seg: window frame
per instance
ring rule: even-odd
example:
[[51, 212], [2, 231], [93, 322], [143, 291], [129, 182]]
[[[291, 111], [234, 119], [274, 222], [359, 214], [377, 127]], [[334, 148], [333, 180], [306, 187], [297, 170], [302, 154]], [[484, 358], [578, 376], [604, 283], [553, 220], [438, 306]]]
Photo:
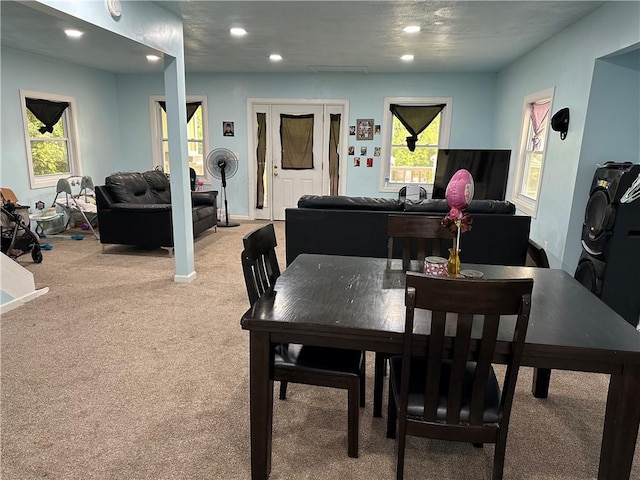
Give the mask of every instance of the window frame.
[[[77, 103], [75, 97], [64, 95], [24, 90], [20, 90], [20, 98], [23, 121], [23, 127], [30, 184], [31, 189], [51, 187], [55, 187], [59, 179], [82, 175], [82, 168], [77, 131], [76, 108]], [[65, 102], [70, 103], [63, 114], [63, 117], [66, 129], [66, 140], [69, 168], [69, 172], [49, 175], [35, 175], [31, 144], [32, 137], [29, 136], [28, 117], [26, 103], [26, 98], [32, 98], [43, 99], [55, 102]]]
[[[445, 104], [441, 114], [438, 148], [449, 148], [449, 143], [451, 127], [451, 117], [453, 105], [453, 97], [385, 97], [383, 108], [383, 121], [382, 128], [383, 134], [381, 151], [382, 159], [380, 171], [379, 184], [380, 192], [397, 192], [401, 187], [408, 185], [405, 183], [396, 183], [390, 184], [388, 181], [390, 174], [391, 145], [392, 139], [393, 115], [390, 109], [390, 104], [411, 105], [428, 105]], [[410, 185], [424, 186], [430, 194], [433, 189], [433, 184], [427, 184], [413, 183]]]
[[[515, 205], [517, 209], [534, 218], [536, 218], [540, 198], [540, 194], [543, 181], [544, 168], [549, 142], [549, 134], [554, 97], [555, 87], [552, 87], [527, 95], [523, 99], [521, 133], [516, 164], [516, 174], [514, 180], [511, 200]], [[533, 103], [538, 103], [548, 98], [550, 104], [549, 111], [544, 132], [544, 148], [541, 153], [541, 160], [538, 185], [535, 199], [523, 194], [522, 190], [527, 162], [527, 145], [529, 141], [528, 134], [531, 127], [530, 111], [529, 106]]]
[[[150, 105], [151, 132], [152, 144], [153, 168], [162, 167], [164, 171], [164, 162], [162, 144], [163, 140], [162, 131], [162, 127], [161, 108], [158, 102], [167, 100], [164, 95], [153, 95], [149, 97]], [[186, 97], [186, 103], [195, 102], [201, 102], [202, 116], [203, 142], [203, 175], [197, 175], [198, 180], [203, 180], [205, 184], [209, 183], [205, 164], [209, 149], [208, 109], [207, 104], [207, 95], [190, 95]], [[189, 143], [189, 137], [186, 142]]]

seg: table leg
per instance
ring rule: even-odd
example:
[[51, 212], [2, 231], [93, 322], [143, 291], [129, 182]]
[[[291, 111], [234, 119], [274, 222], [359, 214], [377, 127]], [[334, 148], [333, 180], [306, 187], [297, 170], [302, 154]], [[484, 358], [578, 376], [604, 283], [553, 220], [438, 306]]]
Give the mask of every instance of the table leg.
[[628, 479], [630, 476], [640, 422], [640, 410], [637, 405], [640, 397], [640, 366], [624, 366], [621, 374], [611, 374], [605, 417], [605, 422], [601, 450], [598, 479], [602, 480], [609, 479]]
[[270, 335], [264, 332], [250, 331], [250, 421], [251, 443], [251, 480], [265, 480], [269, 477], [271, 466], [272, 425], [273, 409], [273, 382], [271, 372], [273, 361], [271, 356]]
[[548, 396], [549, 385], [550, 381], [551, 369], [541, 368], [534, 368], [533, 373], [533, 377], [532, 392], [535, 398], [547, 398]]

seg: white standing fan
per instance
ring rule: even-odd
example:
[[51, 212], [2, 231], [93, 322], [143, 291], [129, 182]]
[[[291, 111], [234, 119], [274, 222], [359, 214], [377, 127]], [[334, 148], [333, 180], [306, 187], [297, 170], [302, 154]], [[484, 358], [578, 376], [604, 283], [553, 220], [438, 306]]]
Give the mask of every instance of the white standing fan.
[[225, 215], [225, 222], [217, 225], [220, 227], [232, 227], [239, 226], [239, 223], [233, 222], [229, 222], [229, 214], [226, 190], [226, 183], [227, 179], [232, 177], [238, 171], [238, 159], [235, 153], [225, 148], [218, 148], [213, 150], [207, 155], [205, 163], [208, 172], [214, 177], [221, 180], [224, 203]]

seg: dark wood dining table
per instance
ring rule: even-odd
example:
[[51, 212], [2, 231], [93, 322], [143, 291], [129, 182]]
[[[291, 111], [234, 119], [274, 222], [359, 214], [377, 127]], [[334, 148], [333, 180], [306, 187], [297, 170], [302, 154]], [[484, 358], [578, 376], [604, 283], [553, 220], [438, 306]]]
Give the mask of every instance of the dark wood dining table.
[[[273, 290], [264, 295], [242, 317], [240, 325], [250, 333], [250, 390], [251, 468], [252, 480], [267, 479], [271, 468], [271, 446], [273, 403], [273, 344], [283, 342], [357, 349], [376, 352], [400, 353], [405, 312], [404, 301], [404, 272], [386, 268], [386, 259], [306, 254], [297, 257], [280, 276]], [[640, 332], [563, 270], [491, 265], [462, 265], [483, 272], [485, 278], [534, 278], [530, 319], [522, 361], [522, 365], [541, 368], [603, 373], [610, 375], [598, 475], [599, 480], [625, 479], [630, 477], [640, 420]]]

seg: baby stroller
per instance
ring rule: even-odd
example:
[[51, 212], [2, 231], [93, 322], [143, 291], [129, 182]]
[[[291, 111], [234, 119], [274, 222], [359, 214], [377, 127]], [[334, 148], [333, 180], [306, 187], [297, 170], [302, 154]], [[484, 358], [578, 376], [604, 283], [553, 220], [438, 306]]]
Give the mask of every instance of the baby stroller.
[[16, 212], [15, 204], [9, 200], [1, 206], [1, 211], [2, 215], [6, 220], [7, 227], [4, 226], [0, 227], [1, 233], [1, 251], [9, 257], [15, 260], [26, 253], [31, 252], [32, 261], [36, 263], [42, 263], [43, 257], [38, 236], [30, 230], [30, 226], [26, 224], [22, 216]]

